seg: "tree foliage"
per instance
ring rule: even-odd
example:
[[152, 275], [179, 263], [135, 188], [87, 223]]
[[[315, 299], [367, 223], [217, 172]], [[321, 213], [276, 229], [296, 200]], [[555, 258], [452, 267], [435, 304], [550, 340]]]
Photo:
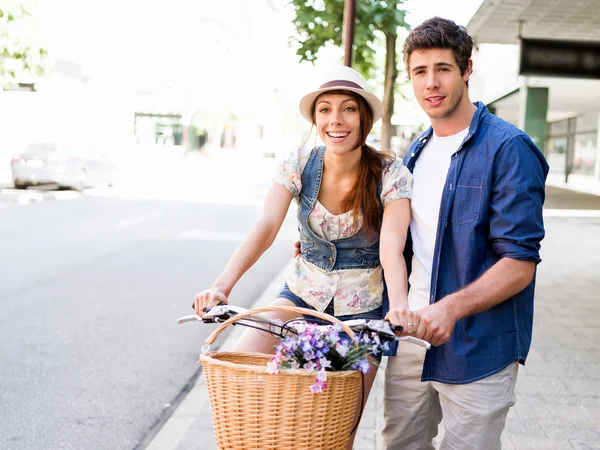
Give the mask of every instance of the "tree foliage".
[[13, 79], [25, 73], [32, 74], [42, 75], [44, 71], [42, 60], [47, 56], [47, 50], [36, 46], [26, 41], [23, 37], [19, 36], [17, 25], [31, 15], [22, 5], [20, 7], [11, 9], [7, 8], [0, 8], [0, 77], [8, 76]]
[[[353, 67], [367, 78], [371, 77], [375, 68], [383, 68], [385, 73], [384, 90], [384, 112], [382, 120], [382, 148], [390, 149], [391, 137], [394, 133], [391, 118], [393, 114], [395, 85], [398, 74], [396, 48], [397, 33], [400, 26], [409, 30], [409, 26], [405, 21], [406, 10], [401, 9], [405, 0], [356, 0], [356, 8], [353, 47]], [[318, 56], [319, 50], [328, 44], [341, 46], [343, 33], [344, 0], [290, 0], [296, 13], [293, 22], [299, 35], [292, 38], [300, 44], [297, 53], [302, 61], [314, 62]], [[385, 44], [385, 52], [379, 52], [382, 37]], [[380, 54], [386, 54], [382, 59]]]
[[[405, 0], [357, 0], [353, 48], [354, 60], [353, 67], [365, 76], [369, 76], [372, 69], [383, 66], [382, 61], [378, 61], [377, 54], [377, 41], [381, 34], [389, 33], [396, 34], [398, 27], [410, 28], [405, 21], [405, 12], [401, 7]], [[342, 46], [342, 36], [344, 0], [291, 0], [296, 13], [293, 22], [299, 34], [294, 38], [300, 45], [297, 53], [303, 61], [314, 62], [320, 49], [329, 43], [338, 46]]]

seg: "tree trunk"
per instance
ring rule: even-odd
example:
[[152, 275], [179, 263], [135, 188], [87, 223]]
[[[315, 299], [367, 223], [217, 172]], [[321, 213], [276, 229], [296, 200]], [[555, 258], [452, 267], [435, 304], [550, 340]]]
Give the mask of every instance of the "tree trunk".
[[396, 42], [397, 36], [395, 32], [385, 32], [386, 40], [386, 53], [385, 74], [384, 89], [382, 127], [381, 140], [381, 150], [391, 150], [391, 138], [395, 133], [395, 129], [391, 122], [394, 110], [394, 90], [398, 72], [396, 64]]

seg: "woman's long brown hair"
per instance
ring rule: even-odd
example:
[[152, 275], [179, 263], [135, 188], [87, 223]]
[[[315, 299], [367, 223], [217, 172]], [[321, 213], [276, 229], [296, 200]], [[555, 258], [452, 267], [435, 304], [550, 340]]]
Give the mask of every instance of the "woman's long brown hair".
[[[362, 211], [363, 219], [362, 229], [369, 239], [373, 239], [380, 233], [382, 206], [377, 194], [377, 187], [384, 169], [392, 163], [395, 158], [391, 153], [378, 151], [366, 144], [366, 139], [373, 126], [373, 115], [370, 107], [364, 98], [358, 94], [351, 91], [341, 90], [326, 91], [327, 94], [341, 94], [348, 95], [357, 101], [360, 118], [360, 133], [356, 142], [356, 146], [361, 148], [361, 162], [354, 186], [342, 201], [341, 206], [343, 211], [353, 211], [354, 223], [358, 223], [358, 214]], [[316, 103], [314, 102], [312, 114], [314, 126], [316, 124], [314, 112]]]

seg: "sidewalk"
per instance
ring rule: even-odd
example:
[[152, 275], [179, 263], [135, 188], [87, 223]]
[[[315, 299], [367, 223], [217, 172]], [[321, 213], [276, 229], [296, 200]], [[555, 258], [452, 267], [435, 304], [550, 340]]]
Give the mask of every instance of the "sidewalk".
[[[546, 216], [547, 237], [542, 244], [543, 263], [539, 266], [536, 290], [536, 306], [533, 342], [526, 366], [520, 366], [517, 388], [517, 403], [509, 413], [503, 439], [503, 450], [581, 450], [600, 449], [600, 215], [590, 218], [582, 218], [576, 214], [571, 217]], [[151, 450], [216, 450], [212, 428], [212, 422], [206, 389], [202, 374], [194, 387], [147, 448]], [[383, 448], [380, 435], [383, 425], [383, 370], [380, 370], [375, 386], [372, 391], [360, 426], [355, 444], [355, 450], [375, 450]], [[600, 197], [590, 197], [561, 189], [548, 189], [547, 206], [553, 210], [569, 207], [573, 210], [600, 209]], [[259, 298], [255, 306], [267, 304], [276, 297], [282, 284], [281, 273]], [[238, 336], [233, 333], [224, 345], [229, 346]]]

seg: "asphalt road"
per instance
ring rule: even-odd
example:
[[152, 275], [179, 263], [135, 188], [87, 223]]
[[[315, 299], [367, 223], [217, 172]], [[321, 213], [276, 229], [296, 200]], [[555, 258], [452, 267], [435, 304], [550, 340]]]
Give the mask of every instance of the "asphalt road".
[[[13, 201], [22, 194], [9, 192], [0, 208], [0, 409], [0, 449], [134, 449], [144, 440], [198, 373], [197, 358], [207, 330], [199, 324], [177, 325], [176, 318], [190, 313], [194, 294], [211, 284], [256, 218], [267, 181], [256, 170], [241, 200], [227, 191], [220, 200], [217, 189], [196, 195], [171, 189], [170, 195], [156, 195], [159, 189], [141, 195], [114, 195], [110, 192], [59, 197], [46, 194], [32, 202]], [[291, 214], [275, 244], [237, 286], [229, 301], [249, 307], [291, 256], [295, 222]], [[257, 201], [247, 201], [253, 194]]]

